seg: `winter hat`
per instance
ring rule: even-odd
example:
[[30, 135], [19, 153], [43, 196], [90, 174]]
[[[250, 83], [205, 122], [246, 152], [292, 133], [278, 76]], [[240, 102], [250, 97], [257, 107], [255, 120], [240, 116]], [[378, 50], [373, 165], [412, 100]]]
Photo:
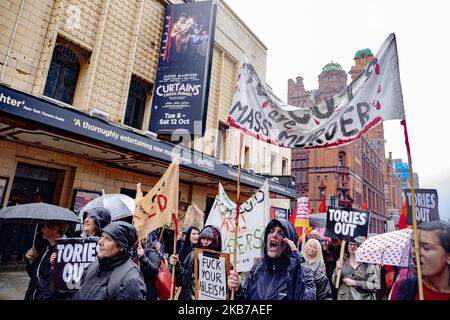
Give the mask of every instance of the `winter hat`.
[[134, 245], [138, 240], [136, 228], [133, 225], [123, 221], [114, 221], [104, 227], [103, 232], [111, 236], [118, 244], [121, 247], [126, 251], [131, 253], [134, 249]]
[[[222, 251], [222, 243], [221, 236], [220, 232], [218, 228], [210, 225], [208, 225], [203, 228], [199, 235], [199, 238], [200, 248], [205, 249], [209, 249], [217, 251]], [[203, 238], [207, 238], [212, 240], [212, 243], [206, 248], [202, 247], [201, 242], [202, 237]]]
[[111, 215], [109, 210], [105, 208], [101, 207], [95, 207], [97, 208], [87, 209], [83, 215], [83, 222], [86, 217], [90, 217], [94, 221], [96, 228], [96, 234], [101, 232], [105, 226], [109, 224], [111, 221]]

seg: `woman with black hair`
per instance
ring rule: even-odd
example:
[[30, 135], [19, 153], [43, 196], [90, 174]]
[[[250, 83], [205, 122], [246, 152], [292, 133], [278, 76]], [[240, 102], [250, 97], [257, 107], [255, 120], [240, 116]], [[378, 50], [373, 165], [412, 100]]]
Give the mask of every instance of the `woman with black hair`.
[[184, 241], [183, 245], [179, 253], [179, 261], [183, 262], [184, 260], [190, 252], [194, 249], [198, 247], [200, 230], [195, 226], [190, 226], [186, 232], [186, 237]]

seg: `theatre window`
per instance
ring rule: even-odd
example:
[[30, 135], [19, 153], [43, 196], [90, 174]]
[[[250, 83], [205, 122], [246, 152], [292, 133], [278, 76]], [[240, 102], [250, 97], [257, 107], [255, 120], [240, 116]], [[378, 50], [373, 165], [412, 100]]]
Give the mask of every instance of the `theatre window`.
[[51, 63], [48, 74], [44, 91], [44, 95], [68, 104], [72, 104], [73, 103], [75, 91], [80, 70], [80, 60], [74, 52], [65, 46], [57, 45], [54, 50]]
[[125, 114], [124, 120], [124, 124], [133, 128], [142, 129], [145, 111], [148, 99], [151, 93], [151, 85], [148, 84], [134, 76], [133, 76], [131, 80]]

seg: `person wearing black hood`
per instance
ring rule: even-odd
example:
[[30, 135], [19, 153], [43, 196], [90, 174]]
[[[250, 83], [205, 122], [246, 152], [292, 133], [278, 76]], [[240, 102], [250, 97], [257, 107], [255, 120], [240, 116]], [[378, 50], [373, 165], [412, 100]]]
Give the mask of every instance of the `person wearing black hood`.
[[187, 230], [185, 239], [183, 242], [182, 248], [179, 252], [179, 261], [183, 262], [184, 260], [192, 250], [198, 247], [199, 243], [199, 236], [200, 230], [195, 226], [190, 226]]
[[248, 300], [316, 300], [316, 290], [313, 272], [311, 269], [302, 266], [304, 259], [297, 250], [296, 245], [298, 238], [294, 227], [288, 220], [276, 218], [270, 221], [265, 230], [262, 257], [251, 269], [247, 278], [242, 286], [239, 276], [235, 271], [231, 271], [228, 280], [228, 286], [230, 290], [235, 290], [237, 299]]
[[85, 271], [82, 276], [80, 289], [75, 294], [73, 300], [143, 300], [146, 293], [146, 287], [141, 273], [138, 268], [131, 260], [131, 255], [138, 238], [136, 230], [134, 226], [126, 222], [120, 221], [114, 221], [104, 227], [102, 235], [98, 243], [98, 260], [93, 261]]
[[87, 210], [83, 213], [83, 233], [79, 236], [83, 238], [96, 236], [100, 237], [102, 234], [102, 229], [111, 222], [111, 214], [109, 210], [101, 207], [98, 207]]
[[[183, 260], [179, 259], [177, 255], [172, 255], [170, 258], [170, 265], [175, 266], [176, 282], [182, 287], [178, 300], [195, 300], [195, 288], [194, 261], [195, 255], [192, 249], [185, 257]], [[218, 228], [214, 226], [208, 225], [203, 228], [198, 237], [199, 248], [212, 250], [220, 252], [222, 251], [222, 241], [220, 232]], [[196, 230], [195, 226], [192, 230]]]

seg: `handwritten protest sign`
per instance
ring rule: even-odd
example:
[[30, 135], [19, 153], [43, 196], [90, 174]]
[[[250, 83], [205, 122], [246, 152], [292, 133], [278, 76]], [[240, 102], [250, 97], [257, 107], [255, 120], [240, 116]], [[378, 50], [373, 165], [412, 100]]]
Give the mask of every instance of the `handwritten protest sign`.
[[295, 224], [295, 228], [302, 227], [306, 228], [310, 226], [309, 224], [308, 209], [308, 201], [309, 203], [308, 197], [301, 197], [297, 199], [297, 204], [296, 213]]
[[194, 271], [195, 277], [195, 300], [228, 300], [227, 283], [227, 276], [230, 270], [230, 254], [203, 249], [195, 249]]
[[[266, 180], [258, 191], [246, 201], [240, 205], [240, 210], [238, 228], [238, 235], [236, 243], [238, 252], [236, 263], [236, 270], [239, 272], [245, 272], [250, 271], [254, 263], [254, 259], [260, 257], [265, 228], [270, 219], [268, 181]], [[234, 232], [236, 225], [235, 221], [236, 217], [236, 204], [232, 203], [222, 191], [216, 198], [208, 217], [205, 225], [214, 225], [219, 227], [222, 238], [222, 250], [233, 256], [235, 242], [234, 237]]]
[[52, 276], [54, 290], [59, 291], [74, 291], [80, 287], [80, 281], [84, 270], [88, 267], [90, 263], [96, 259], [97, 255], [97, 247], [98, 237], [91, 237], [86, 239], [80, 238], [75, 238], [57, 239], [56, 242], [57, 255]]
[[331, 238], [348, 241], [352, 241], [359, 237], [363, 237], [367, 238], [371, 212], [368, 210], [364, 210], [352, 208], [332, 207], [328, 207], [326, 228], [325, 235]]

